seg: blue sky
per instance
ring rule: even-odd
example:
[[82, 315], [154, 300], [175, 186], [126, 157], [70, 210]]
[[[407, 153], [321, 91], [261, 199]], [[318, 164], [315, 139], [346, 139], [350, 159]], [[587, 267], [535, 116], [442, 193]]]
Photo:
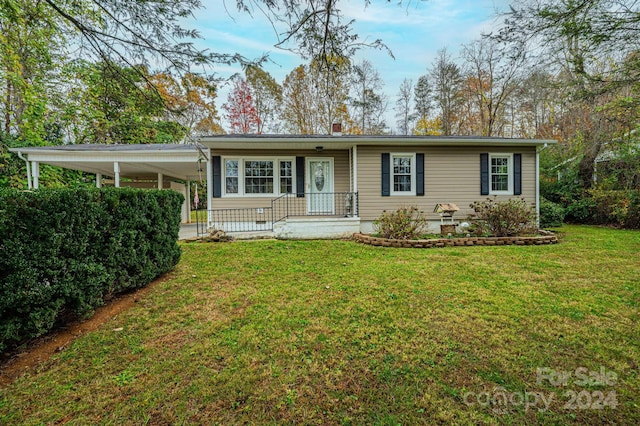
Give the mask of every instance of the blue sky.
[[[446, 47], [453, 57], [457, 58], [461, 44], [470, 42], [500, 24], [495, 14], [508, 8], [509, 0], [404, 0], [399, 6], [397, 1], [373, 0], [367, 8], [364, 0], [341, 0], [338, 6], [347, 19], [355, 19], [354, 30], [364, 39], [373, 40], [381, 38], [393, 53], [395, 60], [385, 52], [369, 49], [361, 50], [355, 59], [356, 64], [365, 58], [374, 64], [384, 82], [384, 91], [389, 99], [389, 107], [386, 115], [388, 124], [392, 129], [396, 128], [393, 108], [399, 87], [404, 78], [412, 79], [414, 83], [427, 71], [440, 49]], [[278, 40], [274, 29], [261, 12], [257, 10], [252, 16], [237, 11], [234, 0], [205, 1], [205, 9], [194, 11], [196, 20], [190, 20], [187, 25], [198, 30], [203, 38], [197, 42], [198, 47], [221, 53], [238, 53], [251, 60], [266, 54], [271, 58], [263, 67], [281, 84], [286, 75], [304, 61], [295, 54], [274, 47]], [[224, 78], [241, 71], [240, 67], [221, 65], [213, 68], [217, 75]], [[221, 87], [217, 103], [219, 107], [226, 101], [229, 87]]]

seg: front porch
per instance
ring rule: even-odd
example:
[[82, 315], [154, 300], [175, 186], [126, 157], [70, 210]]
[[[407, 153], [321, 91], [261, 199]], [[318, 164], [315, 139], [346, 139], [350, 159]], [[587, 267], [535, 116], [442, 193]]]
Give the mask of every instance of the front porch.
[[266, 206], [259, 207], [201, 210], [196, 212], [196, 227], [198, 236], [208, 235], [210, 229], [221, 230], [229, 234], [246, 233], [266, 233], [271, 232], [274, 237], [283, 239], [328, 238], [337, 238], [346, 237], [360, 230], [360, 220], [358, 214], [358, 192], [337, 192], [333, 193], [315, 193], [285, 194], [271, 200]]

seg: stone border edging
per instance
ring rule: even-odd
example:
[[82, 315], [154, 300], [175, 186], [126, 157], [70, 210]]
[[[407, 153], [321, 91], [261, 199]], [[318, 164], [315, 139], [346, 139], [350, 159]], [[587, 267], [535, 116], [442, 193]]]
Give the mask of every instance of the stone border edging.
[[474, 237], [452, 238], [427, 239], [423, 240], [405, 240], [381, 238], [359, 233], [354, 233], [353, 237], [356, 242], [376, 246], [404, 248], [435, 248], [457, 246], [491, 246], [514, 245], [535, 245], [554, 244], [558, 243], [558, 239], [556, 235], [550, 235], [526, 237]]

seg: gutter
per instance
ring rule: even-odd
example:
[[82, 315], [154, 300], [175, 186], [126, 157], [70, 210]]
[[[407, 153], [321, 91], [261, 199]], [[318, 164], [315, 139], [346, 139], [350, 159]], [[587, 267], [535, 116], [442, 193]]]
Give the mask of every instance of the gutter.
[[28, 188], [29, 190], [33, 189], [33, 187], [31, 179], [31, 169], [29, 160], [23, 156], [21, 151], [17, 151], [18, 157], [24, 161], [25, 161], [27, 170], [27, 174]]

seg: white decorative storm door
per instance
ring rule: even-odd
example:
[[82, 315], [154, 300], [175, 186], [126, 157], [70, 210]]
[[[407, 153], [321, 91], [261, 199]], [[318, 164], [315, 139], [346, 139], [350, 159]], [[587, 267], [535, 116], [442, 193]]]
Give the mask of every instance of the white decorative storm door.
[[308, 195], [307, 208], [309, 214], [334, 214], [334, 197], [333, 190], [334, 186], [333, 177], [333, 158], [307, 158], [307, 181]]

